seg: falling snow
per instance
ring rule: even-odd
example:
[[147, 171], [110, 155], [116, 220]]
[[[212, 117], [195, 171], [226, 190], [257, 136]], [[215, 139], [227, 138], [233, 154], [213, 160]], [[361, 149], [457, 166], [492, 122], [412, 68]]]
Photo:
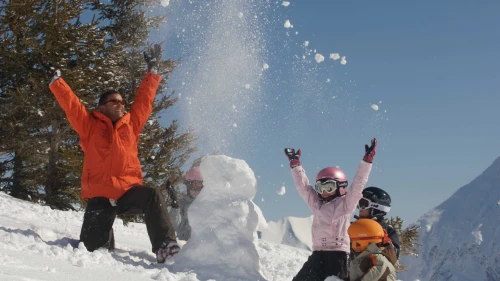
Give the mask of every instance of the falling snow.
[[337, 60], [341, 57], [340, 56], [338, 53], [331, 53], [329, 57], [330, 59]]
[[339, 62], [343, 65], [345, 65], [347, 63], [346, 58], [346, 56], [344, 56], [341, 58], [341, 62]]
[[324, 60], [324, 56], [320, 54], [316, 54], [315, 57], [316, 62], [319, 63], [323, 62]]
[[277, 194], [282, 196], [283, 195], [286, 193], [286, 189], [285, 186], [281, 186], [281, 188], [277, 190], [276, 189]]

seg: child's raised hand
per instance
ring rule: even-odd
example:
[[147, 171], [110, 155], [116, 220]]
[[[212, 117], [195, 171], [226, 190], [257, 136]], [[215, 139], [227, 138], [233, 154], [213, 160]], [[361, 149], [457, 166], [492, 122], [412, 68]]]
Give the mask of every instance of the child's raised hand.
[[301, 164], [299, 160], [299, 159], [301, 155], [301, 150], [295, 151], [295, 149], [291, 148], [285, 148], [284, 151], [290, 162], [290, 167], [293, 168], [297, 166], [300, 166]]
[[368, 163], [372, 163], [373, 161], [374, 155], [375, 157], [376, 151], [377, 142], [376, 138], [373, 138], [371, 141], [371, 145], [369, 146], [365, 144], [365, 154], [363, 158], [364, 161]]
[[166, 184], [167, 198], [167, 203], [173, 208], [178, 209], [179, 207], [179, 203], [178, 199], [177, 192], [174, 187], [171, 183], [170, 180], [167, 180]]

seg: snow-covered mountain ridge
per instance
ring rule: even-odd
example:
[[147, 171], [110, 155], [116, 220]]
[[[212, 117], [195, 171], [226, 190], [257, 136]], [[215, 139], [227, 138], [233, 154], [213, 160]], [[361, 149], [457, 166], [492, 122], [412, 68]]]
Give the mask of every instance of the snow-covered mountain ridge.
[[260, 233], [260, 238], [267, 241], [287, 245], [301, 249], [312, 250], [312, 236], [311, 231], [313, 216], [304, 218], [292, 217], [286, 217], [276, 222], [271, 221], [267, 223], [268, 227]]
[[462, 187], [448, 199], [435, 208], [431, 210], [419, 219], [416, 224], [421, 226], [419, 231], [420, 237], [419, 242], [423, 246], [418, 249], [419, 257], [402, 257], [402, 263], [410, 269], [397, 276], [403, 280], [454, 281], [500, 281], [500, 156], [480, 175], [468, 184]]

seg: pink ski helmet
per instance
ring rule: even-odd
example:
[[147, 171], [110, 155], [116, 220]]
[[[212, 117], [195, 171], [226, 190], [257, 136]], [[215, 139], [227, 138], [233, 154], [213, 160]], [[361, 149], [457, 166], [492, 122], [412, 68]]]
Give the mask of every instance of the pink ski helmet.
[[328, 167], [323, 169], [318, 173], [316, 177], [316, 181], [324, 179], [330, 179], [334, 180], [338, 182], [346, 182], [348, 181], [346, 176], [342, 170], [338, 168], [334, 167]]
[[203, 181], [200, 168], [198, 167], [193, 167], [187, 172], [184, 179], [186, 180], [184, 181]]
[[348, 181], [346, 176], [342, 170], [338, 168], [332, 167], [328, 167], [323, 169], [317, 174], [316, 178], [316, 182], [320, 181], [323, 182], [327, 180], [334, 180], [336, 188], [333, 192], [332, 190], [332, 195], [327, 198], [322, 198], [320, 190], [318, 187], [318, 184], [316, 184], [315, 189], [318, 194], [323, 201], [329, 201], [336, 197], [346, 195], [346, 188], [348, 184]]

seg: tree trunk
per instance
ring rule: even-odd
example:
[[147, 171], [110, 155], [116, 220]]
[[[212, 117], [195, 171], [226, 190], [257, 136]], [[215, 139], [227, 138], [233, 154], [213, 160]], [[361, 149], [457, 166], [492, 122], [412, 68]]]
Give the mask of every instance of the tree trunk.
[[23, 177], [22, 173], [24, 168], [23, 165], [23, 161], [19, 153], [20, 152], [16, 152], [13, 160], [14, 164], [12, 178], [13, 178], [12, 182], [12, 186], [10, 195], [16, 198], [18, 198], [24, 200], [29, 200], [28, 193], [27, 194], [26, 189], [22, 184], [22, 177]]
[[59, 185], [59, 173], [57, 165], [59, 160], [58, 144], [58, 128], [60, 127], [60, 123], [54, 120], [52, 123], [52, 128], [51, 132], [49, 136], [50, 149], [48, 153], [48, 158], [45, 188], [46, 198], [46, 202], [51, 208], [56, 209], [65, 209], [64, 205], [61, 201], [59, 197], [59, 191], [61, 187]]

